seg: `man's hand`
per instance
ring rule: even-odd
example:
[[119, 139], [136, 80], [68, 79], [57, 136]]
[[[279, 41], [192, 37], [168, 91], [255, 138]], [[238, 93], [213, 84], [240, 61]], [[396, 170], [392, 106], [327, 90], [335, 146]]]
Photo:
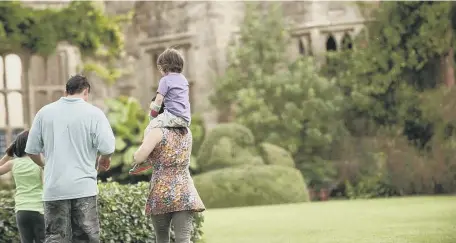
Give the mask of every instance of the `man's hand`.
[[97, 171], [99, 172], [103, 172], [109, 170], [111, 161], [111, 156], [109, 155], [100, 155], [98, 158], [98, 166]]

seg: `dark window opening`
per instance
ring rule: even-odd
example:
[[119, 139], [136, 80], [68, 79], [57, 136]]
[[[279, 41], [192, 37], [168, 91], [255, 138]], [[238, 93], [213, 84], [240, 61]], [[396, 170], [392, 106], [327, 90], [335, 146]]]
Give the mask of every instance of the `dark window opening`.
[[326, 45], [326, 50], [329, 51], [337, 51], [337, 45], [335, 39], [332, 35], [330, 35], [327, 40]]
[[346, 33], [343, 38], [342, 41], [342, 50], [351, 50], [353, 47], [353, 43], [350, 35]]
[[298, 45], [299, 49], [299, 53], [302, 55], [305, 55], [305, 48], [303, 43], [301, 39], [299, 39]]

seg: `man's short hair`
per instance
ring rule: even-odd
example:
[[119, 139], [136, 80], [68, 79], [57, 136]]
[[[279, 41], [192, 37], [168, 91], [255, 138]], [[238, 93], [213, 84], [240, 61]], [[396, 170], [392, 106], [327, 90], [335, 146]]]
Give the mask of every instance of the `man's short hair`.
[[79, 94], [83, 92], [83, 90], [88, 89], [89, 93], [91, 88], [90, 84], [85, 76], [81, 75], [78, 74], [78, 75], [73, 76], [67, 81], [66, 86], [66, 91], [68, 95], [70, 95]]

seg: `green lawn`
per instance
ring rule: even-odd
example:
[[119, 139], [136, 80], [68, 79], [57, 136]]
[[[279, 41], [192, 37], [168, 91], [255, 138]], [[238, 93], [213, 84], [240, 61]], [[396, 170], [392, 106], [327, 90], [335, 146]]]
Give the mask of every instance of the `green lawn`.
[[449, 196], [445, 197], [423, 197], [363, 200], [318, 202], [298, 204], [225, 209], [212, 209], [205, 212], [204, 235], [205, 243], [456, 243], [456, 196]]

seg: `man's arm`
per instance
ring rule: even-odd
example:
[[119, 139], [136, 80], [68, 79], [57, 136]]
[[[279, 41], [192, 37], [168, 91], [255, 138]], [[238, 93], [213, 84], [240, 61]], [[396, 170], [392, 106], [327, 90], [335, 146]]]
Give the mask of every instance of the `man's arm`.
[[110, 159], [115, 150], [115, 138], [111, 127], [108, 120], [103, 112], [100, 109], [100, 112], [97, 123], [94, 133], [95, 134], [94, 145], [97, 149], [100, 154], [101, 154], [98, 158], [98, 170], [103, 171], [108, 170], [110, 166]]
[[40, 154], [28, 154], [28, 155], [32, 160], [34, 162], [39, 166], [42, 168], [44, 168], [45, 165], [42, 159]]
[[44, 168], [44, 163], [40, 155], [40, 154], [43, 150], [42, 128], [42, 120], [40, 110], [36, 115], [34, 119], [30, 130], [29, 133], [26, 146], [25, 151], [29, 156], [36, 164], [42, 168]]

